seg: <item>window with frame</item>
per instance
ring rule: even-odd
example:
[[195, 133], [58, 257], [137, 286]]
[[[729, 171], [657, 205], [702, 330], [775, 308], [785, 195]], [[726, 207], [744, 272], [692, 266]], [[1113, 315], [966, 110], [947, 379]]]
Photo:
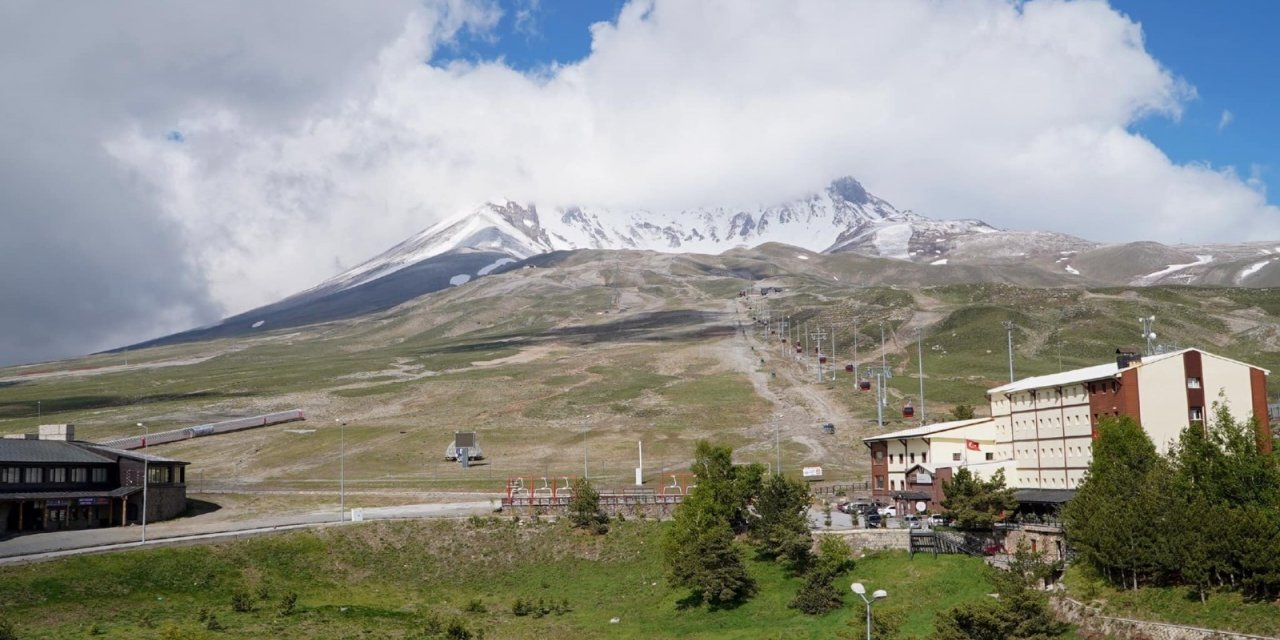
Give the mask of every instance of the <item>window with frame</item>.
[[914, 464], [916, 461], [916, 454], [913, 452], [909, 454], [909, 459], [910, 463]]
[[88, 469], [81, 467], [71, 468], [70, 477], [72, 483], [86, 483], [88, 479]]
[[47, 482], [52, 483], [66, 483], [66, 468], [51, 468], [47, 470]]
[[91, 472], [92, 483], [107, 483], [107, 468], [93, 468]]
[[992, 452], [988, 452], [986, 453], [985, 454], [985, 460], [990, 461], [994, 459], [994, 455]]
[[885, 456], [885, 452], [881, 450], [876, 450], [874, 456], [876, 461], [880, 461], [884, 460]]
[[23, 468], [23, 481], [27, 484], [38, 484], [43, 482], [43, 468], [35, 467]]
[[1202, 385], [1199, 377], [1187, 377], [1187, 388], [1192, 389], [1200, 389]]
[[923, 463], [927, 463], [928, 461], [927, 456], [928, 456], [927, 452], [922, 452], [921, 455], [921, 462]]
[[883, 490], [885, 487], [885, 476], [875, 476], [876, 484], [876, 488]]
[[148, 469], [148, 479], [150, 483], [170, 483], [170, 469], [165, 466], [150, 466]]
[[1202, 407], [1191, 407], [1189, 410], [1189, 419], [1194, 422], [1198, 422], [1203, 421], [1203, 411]]
[[11, 483], [15, 484], [20, 482], [20, 469], [17, 467], [4, 467], [0, 469], [0, 483]]
[[955, 461], [960, 461], [961, 459], [961, 453], [952, 453], [952, 460]]

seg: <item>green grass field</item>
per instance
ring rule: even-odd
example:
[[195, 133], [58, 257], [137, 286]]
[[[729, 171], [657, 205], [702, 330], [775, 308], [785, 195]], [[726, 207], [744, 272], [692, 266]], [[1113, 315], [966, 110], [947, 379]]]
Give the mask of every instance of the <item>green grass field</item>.
[[[681, 609], [678, 602], [686, 593], [666, 586], [659, 550], [665, 523], [617, 522], [605, 537], [591, 537], [558, 525], [487, 520], [374, 523], [199, 547], [163, 549], [90, 556], [0, 570], [0, 613], [18, 627], [21, 638], [83, 638], [94, 630], [104, 638], [206, 638], [231, 637], [332, 638], [419, 638], [430, 617], [465, 617], [488, 638], [827, 638], [853, 635], [849, 622], [861, 618], [863, 609], [846, 596], [847, 608], [814, 618], [786, 607], [801, 582], [774, 564], [751, 560], [750, 569], [761, 585], [760, 593], [747, 603], [730, 610]], [[900, 613], [906, 637], [929, 638], [936, 611], [981, 598], [990, 590], [979, 560], [961, 556], [907, 558], [904, 553], [882, 553], [863, 558], [840, 582], [844, 591], [854, 579], [890, 591], [890, 598], [876, 607]], [[568, 611], [539, 617], [513, 615], [515, 598], [568, 605]], [[232, 611], [232, 595], [239, 589], [251, 595], [255, 610], [245, 613]], [[291, 590], [299, 595], [297, 611], [285, 617], [278, 612], [280, 598]], [[202, 609], [216, 618], [225, 631], [209, 632], [200, 620]]]

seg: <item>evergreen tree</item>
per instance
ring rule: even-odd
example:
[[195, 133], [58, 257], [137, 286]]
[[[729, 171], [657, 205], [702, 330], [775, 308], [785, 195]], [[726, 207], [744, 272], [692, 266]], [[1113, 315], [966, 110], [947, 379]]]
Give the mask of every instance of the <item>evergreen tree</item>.
[[935, 638], [942, 640], [1048, 640], [1060, 637], [1069, 627], [1057, 621], [1048, 607], [1048, 595], [1035, 588], [1050, 568], [1038, 555], [1034, 554], [1024, 545], [1015, 552], [1009, 571], [991, 571], [990, 576], [995, 585], [998, 598], [960, 606], [938, 614], [936, 621]]
[[731, 462], [732, 450], [727, 447], [715, 447], [702, 440], [697, 445], [693, 470], [697, 477], [697, 484], [675, 511], [673, 523], [664, 541], [664, 558], [670, 584], [690, 589], [693, 599], [707, 603], [713, 607], [732, 606], [753, 595], [758, 587], [747, 571], [744, 558], [735, 543], [734, 521], [739, 518], [745, 530], [748, 514], [747, 504], [759, 493], [761, 475], [759, 465], [736, 467]]
[[600, 497], [587, 478], [576, 478], [572, 486], [573, 494], [568, 506], [569, 519], [573, 527], [589, 531], [596, 534], [605, 534], [608, 530], [608, 517], [600, 506]]
[[809, 563], [813, 539], [808, 527], [807, 511], [811, 501], [811, 495], [808, 485], [802, 481], [789, 479], [779, 474], [765, 480], [759, 495], [754, 504], [757, 517], [751, 521], [749, 535], [758, 552], [762, 557], [780, 559], [786, 562], [793, 572], [802, 573]]
[[1149, 437], [1135, 421], [1128, 417], [1102, 419], [1098, 426], [1098, 437], [1093, 446], [1093, 458], [1088, 471], [1075, 496], [1065, 507], [1062, 513], [1069, 541], [1084, 561], [1092, 565], [1111, 582], [1122, 587], [1137, 588], [1140, 582], [1151, 582], [1174, 564], [1169, 548], [1171, 502], [1168, 495], [1171, 471], [1166, 460], [1158, 455]]
[[983, 480], [974, 475], [968, 468], [961, 468], [950, 481], [944, 481], [943, 490], [946, 497], [941, 503], [947, 517], [953, 520], [958, 528], [967, 529], [990, 529], [1001, 515], [1015, 509], [1017, 505], [1012, 488], [1007, 487], [1003, 470], [997, 470], [989, 480]]
[[850, 548], [844, 540], [833, 536], [821, 536], [818, 556], [806, 572], [804, 583], [789, 606], [812, 615], [818, 615], [840, 608], [843, 604], [843, 590], [834, 585], [834, 581], [854, 567], [854, 562]]

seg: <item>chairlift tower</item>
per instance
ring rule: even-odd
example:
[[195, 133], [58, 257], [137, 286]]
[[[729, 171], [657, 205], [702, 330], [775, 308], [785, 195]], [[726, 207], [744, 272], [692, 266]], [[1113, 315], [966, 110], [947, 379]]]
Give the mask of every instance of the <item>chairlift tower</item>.
[[886, 366], [880, 366], [870, 365], [864, 368], [864, 372], [868, 375], [874, 377], [876, 381], [876, 392], [877, 422], [880, 427], [884, 427], [884, 408], [887, 404], [887, 388], [886, 381], [892, 378], [892, 371]]
[[827, 337], [826, 333], [819, 329], [807, 335], [814, 340], [817, 353], [815, 353], [815, 361], [817, 368], [817, 378], [819, 383], [824, 382], [823, 371], [823, 365], [822, 360], [824, 357], [822, 354], [822, 343]]

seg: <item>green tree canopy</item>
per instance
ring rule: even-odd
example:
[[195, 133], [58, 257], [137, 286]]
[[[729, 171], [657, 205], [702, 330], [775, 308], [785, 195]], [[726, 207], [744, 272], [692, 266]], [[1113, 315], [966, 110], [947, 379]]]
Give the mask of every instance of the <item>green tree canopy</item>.
[[811, 493], [806, 482], [776, 474], [765, 480], [759, 495], [754, 504], [756, 516], [750, 523], [749, 537], [762, 557], [780, 559], [786, 562], [792, 571], [799, 573], [804, 572], [809, 562], [813, 540], [808, 525], [807, 512], [811, 502]]
[[961, 468], [950, 480], [943, 483], [945, 498], [941, 503], [947, 517], [954, 520], [956, 526], [963, 529], [989, 529], [1000, 516], [1015, 509], [1017, 505], [1012, 488], [1007, 487], [1003, 469], [999, 470], [988, 480], [981, 480], [967, 468]]

